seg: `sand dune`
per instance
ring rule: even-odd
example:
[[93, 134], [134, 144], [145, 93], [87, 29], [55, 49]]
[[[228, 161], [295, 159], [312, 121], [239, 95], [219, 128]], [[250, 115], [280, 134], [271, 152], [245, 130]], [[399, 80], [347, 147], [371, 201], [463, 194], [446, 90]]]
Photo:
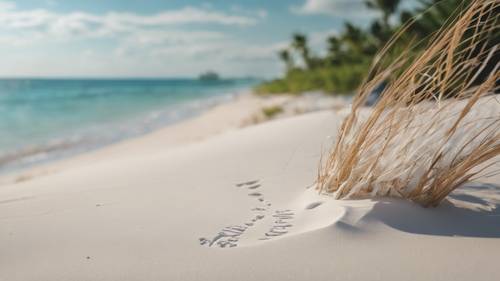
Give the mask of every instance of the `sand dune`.
[[87, 161], [78, 161], [58, 172], [17, 184], [10, 184], [0, 188], [0, 280], [427, 280], [495, 280], [500, 273], [497, 265], [500, 251], [500, 180], [499, 176], [457, 190], [447, 202], [436, 209], [425, 209], [409, 202], [392, 199], [341, 201], [317, 193], [311, 186], [315, 179], [322, 146], [326, 147], [333, 141], [329, 135], [336, 131], [341, 116], [331, 112], [322, 111], [231, 131], [196, 143], [162, 148], [158, 145], [143, 145], [149, 143], [161, 144], [164, 133], [128, 142], [125, 149], [114, 148], [116, 158], [103, 151], [88, 156]]

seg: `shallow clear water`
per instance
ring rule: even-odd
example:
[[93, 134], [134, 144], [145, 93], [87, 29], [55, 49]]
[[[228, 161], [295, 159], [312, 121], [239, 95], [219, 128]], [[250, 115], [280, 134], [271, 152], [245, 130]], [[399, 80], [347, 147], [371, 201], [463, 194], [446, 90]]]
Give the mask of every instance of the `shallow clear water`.
[[214, 105], [230, 99], [254, 85], [258, 81], [249, 79], [240, 79], [213, 81], [207, 81], [184, 79], [166, 79], [160, 80], [144, 79], [120, 80], [20, 79], [2, 79], [0, 83], [0, 171], [13, 169], [95, 148], [129, 137], [139, 135], [197, 114]]

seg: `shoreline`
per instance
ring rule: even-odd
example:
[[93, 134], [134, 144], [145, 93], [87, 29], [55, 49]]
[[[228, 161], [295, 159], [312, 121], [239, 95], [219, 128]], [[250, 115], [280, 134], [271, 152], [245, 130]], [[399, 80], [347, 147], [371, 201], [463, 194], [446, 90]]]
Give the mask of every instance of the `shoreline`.
[[[321, 93], [306, 93], [300, 96], [284, 94], [280, 95], [260, 96], [248, 91], [235, 96], [231, 99], [213, 106], [192, 117], [167, 125], [146, 133], [130, 137], [95, 148], [56, 158], [22, 168], [3, 171], [0, 175], [0, 186], [8, 184], [25, 182], [41, 176], [56, 173], [63, 170], [70, 169], [109, 157], [119, 157], [128, 153], [134, 153], [138, 147], [142, 147], [151, 152], [157, 149], [171, 149], [181, 145], [186, 145], [200, 141], [219, 134], [275, 119], [284, 118], [309, 112], [327, 109], [341, 110], [346, 104], [345, 99], [326, 95]], [[286, 108], [276, 116], [269, 117], [262, 114], [262, 109], [274, 107]]]
[[7, 80], [0, 84], [1, 91], [0, 108], [5, 118], [0, 119], [0, 127], [6, 134], [0, 141], [0, 174], [24, 170], [44, 163], [48, 163], [111, 145], [127, 139], [138, 137], [168, 126], [197, 116], [219, 104], [227, 102], [239, 95], [250, 92], [255, 81], [239, 79], [229, 79], [212, 83], [208, 83], [194, 79], [179, 80], [175, 79], [138, 81], [126, 79], [122, 80], [91, 80], [79, 79], [71, 80], [52, 79], [48, 80]]
[[[22, 168], [4, 171], [0, 175], [0, 186], [4, 184], [23, 182], [42, 175], [51, 174], [58, 171], [96, 159], [109, 157], [116, 153], [123, 153], [136, 143], [140, 146], [147, 145], [154, 139], [158, 137], [165, 141], [165, 146], [170, 147], [202, 139], [216, 133], [220, 130], [226, 130], [231, 125], [223, 120], [219, 120], [211, 126], [207, 127], [200, 125], [207, 116], [212, 116], [216, 118], [218, 115], [225, 116], [241, 120], [243, 116], [238, 116], [238, 111], [230, 112], [229, 109], [233, 107], [240, 109], [244, 109], [250, 104], [254, 103], [252, 93], [244, 93], [239, 95], [228, 101], [216, 105], [196, 115], [136, 136], [128, 137], [118, 141], [95, 148], [42, 162]], [[169, 138], [167, 135], [173, 135]]]
[[[168, 112], [168, 108], [147, 113], [142, 117], [123, 121], [123, 124], [127, 124], [129, 130], [136, 130], [136, 133], [125, 133], [121, 132], [126, 125], [116, 124], [115, 128], [111, 127], [108, 129], [114, 129], [116, 137], [110, 139], [102, 138], [101, 142], [93, 140], [91, 136], [86, 136], [82, 139], [74, 140], [74, 137], [60, 137], [48, 142], [44, 144], [35, 144], [23, 149], [13, 150], [12, 153], [5, 153], [0, 159], [0, 180], [3, 176], [24, 171], [77, 157], [81, 155], [86, 154], [105, 149], [112, 146], [149, 135], [161, 130], [184, 123], [197, 118], [221, 105], [232, 103], [241, 96], [249, 96], [249, 91], [241, 91], [238, 93], [220, 97], [213, 97], [199, 101], [194, 100], [181, 105], [181, 106], [188, 107], [193, 104], [204, 103], [204, 107], [200, 110], [194, 110], [176, 120], [163, 120], [161, 125], [149, 126], [152, 124], [141, 124], [143, 127], [136, 128], [130, 125], [137, 125], [140, 119], [150, 119], [144, 116], [150, 116]], [[84, 139], [89, 140], [88, 144]], [[34, 157], [34, 161], [29, 160]], [[41, 160], [35, 160], [41, 157]]]

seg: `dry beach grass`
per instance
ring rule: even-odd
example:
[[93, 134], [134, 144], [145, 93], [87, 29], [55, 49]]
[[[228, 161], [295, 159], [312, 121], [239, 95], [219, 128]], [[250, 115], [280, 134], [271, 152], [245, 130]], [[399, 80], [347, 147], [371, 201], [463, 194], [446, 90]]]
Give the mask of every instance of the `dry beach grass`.
[[[393, 196], [405, 198], [425, 206], [436, 206], [452, 191], [486, 173], [500, 152], [500, 114], [498, 98], [493, 94], [499, 90], [498, 82], [500, 78], [498, 58], [498, 19], [499, 1], [478, 0], [472, 2], [465, 12], [449, 21], [438, 33], [433, 35], [427, 48], [410, 62], [410, 50], [404, 51], [390, 66], [384, 67], [380, 58], [373, 68], [372, 79], [362, 86], [353, 102], [352, 109], [340, 128], [332, 150], [320, 166], [318, 177], [318, 189], [322, 192], [333, 193], [336, 198], [345, 198], [375, 196]], [[368, 111], [363, 106], [370, 92], [394, 73], [400, 73], [388, 83], [378, 102]], [[381, 59], [391, 47], [390, 43], [379, 55]]]

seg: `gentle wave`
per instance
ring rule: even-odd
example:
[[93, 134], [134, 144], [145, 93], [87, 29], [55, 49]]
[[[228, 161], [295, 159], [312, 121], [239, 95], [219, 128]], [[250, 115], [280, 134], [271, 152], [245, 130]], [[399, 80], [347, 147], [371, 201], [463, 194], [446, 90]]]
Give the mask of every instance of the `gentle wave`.
[[248, 87], [240, 87], [240, 88], [223, 93], [195, 98], [172, 104], [166, 104], [159, 109], [149, 110], [142, 113], [125, 119], [115, 120], [109, 120], [106, 122], [96, 122], [91, 126], [87, 126], [76, 131], [70, 134], [62, 134], [41, 142], [40, 141], [24, 144], [17, 147], [0, 148], [0, 173], [3, 173], [74, 155], [80, 153], [102, 147], [125, 139], [142, 135], [166, 126], [186, 119], [195, 116], [212, 107], [230, 100], [243, 92], [248, 92]]

